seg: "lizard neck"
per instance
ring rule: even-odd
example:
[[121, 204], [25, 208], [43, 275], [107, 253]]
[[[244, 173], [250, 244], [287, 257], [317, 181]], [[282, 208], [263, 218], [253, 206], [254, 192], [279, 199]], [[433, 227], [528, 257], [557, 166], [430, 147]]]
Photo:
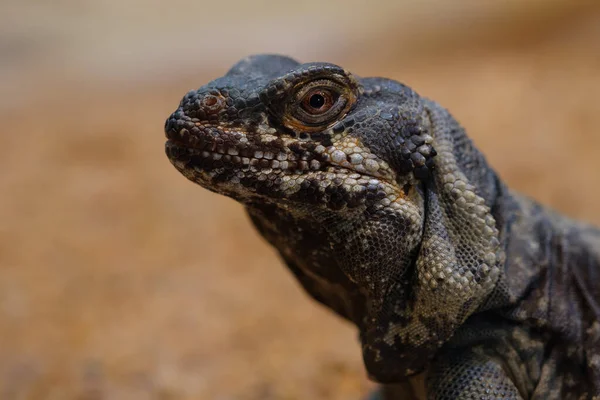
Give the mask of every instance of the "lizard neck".
[[580, 340], [582, 321], [600, 318], [600, 293], [593, 287], [600, 274], [600, 231], [593, 227], [581, 224], [558, 214], [552, 210], [524, 196], [510, 191], [501, 183], [496, 214], [506, 255], [505, 267], [496, 289], [484, 307], [499, 309], [504, 316], [516, 321], [525, 322], [534, 327], [564, 334], [565, 339]]

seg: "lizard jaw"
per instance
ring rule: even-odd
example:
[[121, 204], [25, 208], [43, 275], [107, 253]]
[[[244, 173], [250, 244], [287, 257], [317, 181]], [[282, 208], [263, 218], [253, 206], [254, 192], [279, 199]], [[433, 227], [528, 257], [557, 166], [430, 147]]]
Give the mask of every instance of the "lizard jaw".
[[335, 210], [361, 208], [369, 204], [382, 204], [405, 203], [406, 193], [396, 184], [381, 178], [375, 177], [333, 164], [328, 165], [320, 163], [319, 168], [310, 169], [311, 163], [297, 163], [292, 167], [289, 161], [286, 169], [283, 161], [241, 157], [223, 152], [201, 150], [187, 146], [169, 139], [165, 145], [165, 150], [170, 161], [178, 171], [190, 180], [211, 191], [231, 197], [244, 203], [260, 200], [269, 202], [286, 200], [317, 205], [326, 204], [328, 208]]
[[301, 140], [281, 134], [274, 129], [262, 124], [253, 127], [237, 126], [218, 126], [196, 122], [189, 118], [174, 113], [165, 125], [166, 142], [165, 151], [171, 163], [188, 179], [214, 192], [226, 195], [244, 203], [252, 201], [259, 197], [264, 201], [287, 199], [317, 205], [325, 204], [332, 209], [354, 208], [379, 202], [394, 203], [406, 195], [404, 188], [396, 182], [396, 177], [388, 165], [369, 152], [354, 137], [342, 138], [325, 145], [313, 140]]
[[332, 167], [346, 170], [365, 176], [386, 181], [393, 185], [396, 181], [396, 176], [390, 166], [365, 149], [363, 145], [353, 138], [346, 138], [326, 146], [319, 143], [277, 135], [275, 129], [258, 127], [255, 132], [247, 132], [243, 129], [232, 129], [212, 127], [186, 121], [186, 127], [177, 126], [169, 119], [165, 128], [165, 133], [168, 140], [165, 145], [166, 154], [173, 163], [178, 160], [188, 163], [193, 160], [195, 164], [200, 164], [206, 170], [227, 167], [236, 169], [249, 168], [256, 170], [274, 169], [296, 174], [311, 171], [325, 171]]

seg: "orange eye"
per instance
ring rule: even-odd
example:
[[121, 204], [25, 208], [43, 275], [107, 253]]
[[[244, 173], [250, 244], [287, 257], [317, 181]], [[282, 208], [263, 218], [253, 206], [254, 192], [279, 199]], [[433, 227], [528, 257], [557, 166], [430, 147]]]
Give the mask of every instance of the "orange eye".
[[356, 101], [356, 95], [351, 88], [344, 84], [334, 80], [328, 79], [317, 80], [311, 81], [296, 88], [296, 89], [286, 101], [283, 122], [286, 126], [294, 130], [307, 132], [312, 131], [317, 131], [325, 128], [344, 115]]
[[310, 91], [302, 98], [301, 103], [302, 108], [308, 113], [313, 115], [317, 115], [322, 114], [330, 110], [333, 106], [336, 100], [331, 92], [327, 90], [321, 89], [315, 89]]

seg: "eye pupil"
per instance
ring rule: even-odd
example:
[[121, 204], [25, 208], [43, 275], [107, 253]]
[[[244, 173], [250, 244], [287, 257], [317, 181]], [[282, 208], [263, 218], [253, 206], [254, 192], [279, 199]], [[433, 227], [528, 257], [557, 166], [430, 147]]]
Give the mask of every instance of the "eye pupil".
[[318, 94], [314, 94], [310, 97], [309, 104], [312, 108], [318, 109], [322, 107], [325, 103], [325, 98], [323, 95], [316, 93]]

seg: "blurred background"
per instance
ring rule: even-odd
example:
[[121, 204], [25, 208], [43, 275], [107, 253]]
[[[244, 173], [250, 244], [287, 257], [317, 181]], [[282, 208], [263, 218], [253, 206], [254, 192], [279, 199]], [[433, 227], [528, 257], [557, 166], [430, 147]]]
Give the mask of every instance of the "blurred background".
[[0, 11], [0, 399], [145, 399], [168, 400], [193, 399], [357, 399], [369, 390], [353, 328], [307, 298], [273, 252], [252, 229], [240, 206], [191, 184], [176, 172], [163, 154], [163, 123], [185, 92], [223, 74], [238, 59], [258, 51], [284, 53], [303, 61], [334, 61], [359, 75], [396, 78], [451, 109], [508, 184], [573, 217], [600, 224], [600, 100], [600, 3], [568, 0], [442, 1], [323, 2], [315, 0], [279, 2], [256, 1], [130, 0], [1, 0]]

